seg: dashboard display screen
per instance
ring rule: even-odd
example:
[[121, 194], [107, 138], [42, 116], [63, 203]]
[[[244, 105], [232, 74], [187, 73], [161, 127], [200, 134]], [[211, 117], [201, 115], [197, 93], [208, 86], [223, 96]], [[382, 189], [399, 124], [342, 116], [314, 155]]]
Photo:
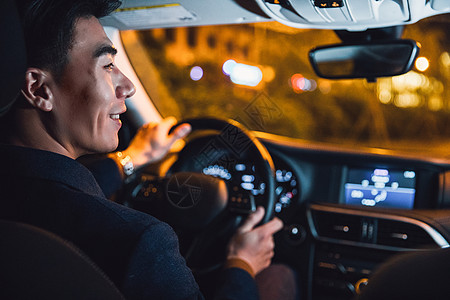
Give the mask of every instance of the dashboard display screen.
[[345, 185], [345, 204], [372, 207], [412, 209], [414, 205], [416, 177], [415, 172], [410, 170], [392, 170], [378, 168], [380, 169], [349, 169], [347, 179]]

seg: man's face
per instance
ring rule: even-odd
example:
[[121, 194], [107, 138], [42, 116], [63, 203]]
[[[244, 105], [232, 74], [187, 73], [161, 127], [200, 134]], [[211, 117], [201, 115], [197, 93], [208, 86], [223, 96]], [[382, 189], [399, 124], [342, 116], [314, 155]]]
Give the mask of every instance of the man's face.
[[118, 116], [126, 111], [125, 99], [133, 95], [135, 91], [132, 83], [120, 71], [114, 64], [115, 49], [97, 19], [93, 18], [82, 18], [77, 21], [74, 29], [73, 44], [68, 53], [68, 63], [60, 80], [52, 89], [55, 101], [52, 109], [56, 127], [52, 131], [59, 141], [74, 158], [84, 154], [108, 152], [114, 150], [118, 144], [118, 131], [122, 125]]

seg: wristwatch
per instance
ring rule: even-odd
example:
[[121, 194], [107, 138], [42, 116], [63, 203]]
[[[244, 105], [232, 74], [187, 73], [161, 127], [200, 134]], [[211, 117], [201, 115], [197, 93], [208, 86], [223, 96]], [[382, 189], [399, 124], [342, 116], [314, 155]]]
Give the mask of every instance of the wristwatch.
[[122, 167], [122, 169], [123, 171], [126, 176], [130, 176], [134, 173], [135, 169], [134, 170], [134, 165], [130, 156], [128, 155], [124, 156], [122, 152], [118, 151], [120, 152], [116, 152], [116, 156], [118, 161]]

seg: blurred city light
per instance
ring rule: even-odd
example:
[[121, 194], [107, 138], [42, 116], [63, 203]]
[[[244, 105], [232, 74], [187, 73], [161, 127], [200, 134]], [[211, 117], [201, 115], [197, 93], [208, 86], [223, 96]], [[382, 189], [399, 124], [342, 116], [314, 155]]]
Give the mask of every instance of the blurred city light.
[[244, 64], [237, 64], [233, 69], [232, 73], [230, 74], [230, 78], [233, 83], [243, 85], [251, 86], [255, 86], [259, 84], [259, 83], [262, 79], [262, 72], [258, 67], [246, 65]]
[[403, 93], [405, 94], [400, 94], [394, 99], [394, 103], [397, 107], [404, 108], [410, 108], [419, 106], [420, 102], [420, 96], [416, 94], [412, 93]]
[[425, 88], [430, 84], [428, 79], [425, 75], [412, 71], [411, 71], [407, 73], [399, 76], [392, 77], [393, 89], [398, 92], [406, 92], [404, 91], [414, 92], [418, 89], [423, 88]]
[[294, 92], [299, 93], [303, 92], [303, 90], [305, 86], [305, 78], [300, 74], [295, 74], [291, 76], [291, 84], [294, 91]]
[[223, 65], [222, 69], [224, 74], [229, 76], [231, 81], [236, 84], [240, 85], [244, 85], [253, 87], [258, 85], [262, 81], [263, 75], [261, 69], [257, 67], [241, 63], [237, 63], [236, 61], [232, 60], [227, 60]]
[[416, 69], [422, 72], [423, 72], [428, 69], [429, 66], [429, 62], [427, 58], [425, 57], [420, 57], [416, 59], [415, 65]]
[[222, 69], [224, 74], [228, 76], [231, 74], [232, 70], [237, 63], [234, 60], [230, 59], [231, 60], [227, 60], [223, 65]]
[[390, 103], [392, 99], [392, 93], [387, 89], [380, 89], [379, 94], [378, 92], [378, 97], [381, 103], [386, 104]]
[[440, 57], [441, 64], [445, 67], [450, 67], [450, 54], [447, 52], [443, 52]]
[[191, 68], [190, 72], [190, 76], [192, 80], [196, 81], [200, 80], [203, 76], [203, 70], [202, 68], [198, 66], [195, 66]]
[[412, 108], [426, 105], [430, 111], [436, 111], [443, 110], [445, 107], [445, 103], [441, 94], [444, 93], [444, 84], [439, 80], [434, 77], [430, 77], [414, 71], [407, 72], [408, 73], [390, 78], [386, 78], [378, 80], [377, 87], [377, 95], [380, 102], [384, 104], [388, 104], [392, 103], [396, 106], [402, 108]]
[[269, 66], [264, 66], [262, 67], [263, 77], [265, 82], [269, 82], [273, 80], [275, 77], [275, 71], [273, 67]]
[[444, 107], [443, 99], [438, 95], [432, 95], [428, 100], [428, 108], [433, 111], [438, 111], [443, 109]]
[[327, 94], [331, 92], [331, 84], [329, 80], [324, 79], [320, 79], [319, 82], [319, 88], [321, 93], [323, 94]]
[[290, 81], [291, 85], [295, 93], [301, 93], [305, 91], [313, 91], [317, 88], [317, 84], [314, 80], [305, 78], [302, 74], [297, 73], [293, 75], [292, 74]]

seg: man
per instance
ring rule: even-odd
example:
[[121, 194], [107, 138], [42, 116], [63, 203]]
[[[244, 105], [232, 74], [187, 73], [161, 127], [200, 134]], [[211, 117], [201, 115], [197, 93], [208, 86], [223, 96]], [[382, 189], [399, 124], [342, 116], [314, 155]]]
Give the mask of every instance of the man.
[[[2, 121], [2, 143], [0, 153], [4, 161], [0, 174], [0, 189], [3, 195], [0, 218], [32, 224], [50, 231], [74, 243], [99, 265], [128, 299], [195, 299], [202, 298], [196, 283], [179, 252], [176, 236], [169, 226], [148, 215], [132, 210], [107, 200], [90, 172], [74, 159], [86, 154], [110, 152], [118, 146], [117, 132], [121, 126], [120, 115], [126, 111], [125, 99], [134, 95], [134, 86], [114, 65], [115, 48], [106, 36], [98, 19], [114, 10], [120, 3], [113, 0], [60, 1], [56, 0], [18, 1], [22, 17], [28, 56], [28, 66], [21, 95]], [[239, 229], [228, 248], [229, 267], [224, 270], [217, 294], [217, 298], [236, 299], [256, 299], [257, 291], [253, 277], [269, 265], [273, 254], [272, 234], [282, 228], [282, 222], [277, 219], [255, 229], [264, 212], [259, 208]], [[152, 161], [166, 153], [175, 140], [189, 132], [188, 124], [179, 128], [170, 136], [167, 131], [175, 121], [169, 118], [159, 125], [143, 127], [127, 153], [139, 165]], [[144, 143], [148, 138], [152, 143]]]

